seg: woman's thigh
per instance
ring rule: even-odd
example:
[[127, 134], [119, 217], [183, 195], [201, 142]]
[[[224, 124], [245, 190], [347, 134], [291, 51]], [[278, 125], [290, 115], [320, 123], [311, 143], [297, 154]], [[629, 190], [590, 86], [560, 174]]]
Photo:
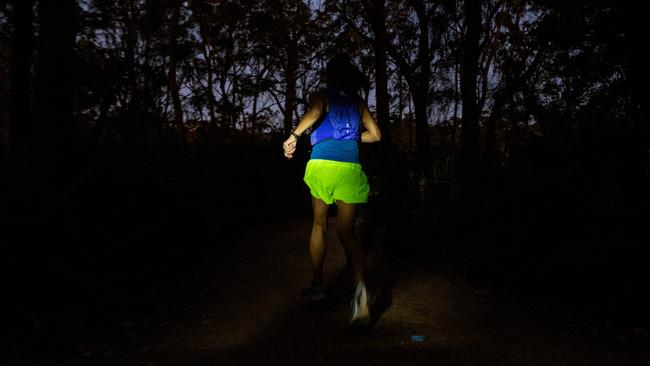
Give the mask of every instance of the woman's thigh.
[[341, 200], [336, 200], [337, 210], [337, 230], [341, 233], [351, 233], [353, 232], [356, 213], [357, 204], [351, 203], [347, 203]]
[[316, 198], [312, 196], [312, 205], [314, 217], [314, 224], [326, 228], [327, 224], [327, 217], [329, 205], [324, 202], [323, 200]]

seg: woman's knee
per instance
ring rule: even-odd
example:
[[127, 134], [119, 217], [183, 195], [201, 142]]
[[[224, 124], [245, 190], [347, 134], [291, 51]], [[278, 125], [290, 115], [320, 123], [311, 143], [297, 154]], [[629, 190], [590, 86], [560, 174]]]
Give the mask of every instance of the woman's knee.
[[354, 231], [352, 226], [343, 225], [339, 225], [338, 227], [337, 225], [337, 234], [340, 240], [345, 242], [350, 241], [352, 241], [356, 239]]
[[312, 231], [313, 229], [313, 231], [325, 233], [327, 228], [327, 225], [326, 220], [323, 220], [315, 219], [313, 223]]

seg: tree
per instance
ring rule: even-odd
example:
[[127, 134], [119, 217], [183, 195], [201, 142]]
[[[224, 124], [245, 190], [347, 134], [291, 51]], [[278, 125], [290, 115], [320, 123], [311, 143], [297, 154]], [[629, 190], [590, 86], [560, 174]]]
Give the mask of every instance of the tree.
[[169, 49], [168, 83], [169, 93], [173, 102], [174, 116], [174, 121], [181, 137], [184, 136], [183, 129], [183, 109], [180, 98], [179, 91], [179, 85], [177, 80], [178, 64], [178, 58], [177, 39], [179, 31], [180, 13], [184, 0], [174, 0], [171, 4], [171, 11], [169, 31], [168, 51]]
[[302, 58], [310, 53], [305, 42], [305, 34], [313, 29], [318, 20], [313, 18], [311, 9], [303, 1], [287, 2], [271, 2], [265, 2], [265, 9], [271, 10], [257, 16], [261, 30], [267, 43], [274, 45], [269, 49], [274, 57], [282, 66], [282, 76], [284, 87], [282, 91], [285, 102], [281, 103], [277, 94], [273, 93], [283, 116], [283, 126], [284, 134], [288, 135], [293, 125], [297, 101], [296, 93], [298, 76]]
[[12, 20], [14, 31], [12, 39], [12, 46], [10, 70], [11, 86], [9, 106], [10, 130], [12, 149], [16, 155], [24, 155], [29, 153], [30, 136], [33, 131], [31, 103], [32, 93], [32, 60], [34, 41], [33, 10], [34, 0], [15, 0]]
[[465, 0], [464, 6], [465, 28], [462, 51], [461, 78], [462, 114], [461, 171], [462, 182], [469, 194], [473, 193], [478, 165], [479, 133], [479, 119], [480, 115], [477, 103], [477, 87], [479, 52], [479, 41], [482, 28], [481, 13], [482, 0]]
[[49, 174], [55, 174], [57, 168], [74, 149], [79, 144], [76, 126], [73, 117], [73, 99], [74, 61], [77, 6], [74, 0], [57, 1], [53, 0], [40, 0], [39, 5], [39, 11], [40, 29], [38, 42], [34, 102], [34, 111], [36, 135], [35, 146], [40, 159], [53, 160], [53, 164], [45, 164], [50, 169]]

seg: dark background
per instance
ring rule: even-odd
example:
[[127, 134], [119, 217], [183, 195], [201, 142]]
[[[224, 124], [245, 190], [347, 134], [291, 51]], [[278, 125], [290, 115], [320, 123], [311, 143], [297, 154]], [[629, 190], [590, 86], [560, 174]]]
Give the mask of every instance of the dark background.
[[281, 143], [305, 110], [307, 94], [322, 87], [323, 63], [338, 52], [348, 52], [373, 83], [366, 96], [384, 134], [381, 143], [362, 147], [362, 161], [374, 191], [361, 213], [367, 245], [433, 268], [448, 267], [470, 280], [490, 281], [520, 297], [533, 292], [628, 326], [649, 327], [647, 288], [649, 155], [647, 98], [648, 72], [643, 53], [645, 19], [639, 6], [615, 1], [338, 1], [322, 2], [129, 0], [105, 1], [0, 0], [0, 234], [6, 352], [13, 354], [98, 330], [124, 313], [146, 314], [150, 310], [134, 308], [139, 292], [217, 255], [229, 237], [258, 225], [310, 214], [309, 193], [301, 179], [310, 148], [305, 137], [293, 161], [282, 157]]

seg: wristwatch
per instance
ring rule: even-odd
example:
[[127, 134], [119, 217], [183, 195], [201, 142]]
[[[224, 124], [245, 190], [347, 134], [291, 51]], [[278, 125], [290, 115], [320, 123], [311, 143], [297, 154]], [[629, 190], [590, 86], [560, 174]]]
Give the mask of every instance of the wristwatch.
[[291, 135], [297, 139], [301, 136], [295, 133], [295, 128], [291, 130], [290, 133]]

